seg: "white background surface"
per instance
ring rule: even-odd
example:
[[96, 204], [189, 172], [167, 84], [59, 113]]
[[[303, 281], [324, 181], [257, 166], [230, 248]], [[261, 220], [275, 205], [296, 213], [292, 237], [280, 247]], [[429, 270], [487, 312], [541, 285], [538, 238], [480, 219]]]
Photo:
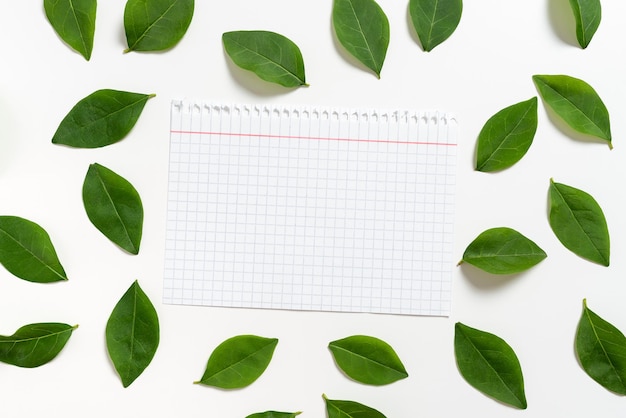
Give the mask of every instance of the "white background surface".
[[[334, 39], [330, 21], [332, 1], [270, 0], [197, 1], [194, 19], [183, 41], [167, 53], [124, 53], [123, 0], [99, 2], [94, 51], [89, 63], [61, 42], [46, 19], [41, 1], [0, 1], [0, 37], [2, 44], [0, 93], [0, 214], [20, 216], [37, 222], [49, 232], [70, 281], [49, 285], [27, 283], [0, 269], [0, 333], [8, 335], [26, 323], [56, 321], [80, 325], [61, 354], [53, 362], [33, 370], [0, 364], [0, 388], [3, 416], [134, 417], [241, 417], [264, 410], [303, 411], [302, 417], [325, 417], [322, 396], [359, 401], [381, 410], [388, 418], [478, 416], [487, 417], [624, 416], [624, 399], [603, 389], [583, 373], [574, 356], [573, 340], [584, 297], [591, 309], [625, 331], [624, 313], [626, 232], [622, 179], [626, 173], [624, 135], [625, 94], [623, 48], [626, 2], [603, 1], [603, 20], [587, 51], [576, 46], [573, 21], [567, 0], [513, 2], [497, 0], [466, 1], [460, 26], [450, 39], [430, 53], [422, 52], [409, 25], [407, 1], [379, 0], [391, 23], [391, 41], [380, 80], [347, 57]], [[497, 226], [513, 227], [537, 242], [549, 257], [530, 271], [513, 277], [491, 277], [469, 267], [454, 268], [452, 316], [446, 318], [205, 308], [163, 305], [161, 301], [165, 227], [170, 99], [176, 98], [195, 98], [232, 102], [361, 107], [440, 109], [455, 113], [460, 124], [455, 252], [459, 260], [467, 244], [484, 229]], [[602, 143], [572, 139], [556, 126], [540, 101], [538, 132], [528, 155], [513, 168], [494, 174], [473, 172], [475, 141], [481, 126], [496, 110], [536, 95], [531, 75], [561, 73], [584, 79], [596, 89], [611, 112], [615, 150]], [[454, 323], [458, 321], [500, 335], [516, 350], [524, 373], [529, 409], [521, 412], [487, 398], [468, 385], [457, 372], [453, 351]], [[60, 121], [77, 101], [101, 87], [154, 94], [132, 132], [124, 141], [101, 149], [82, 150], [53, 145], [50, 140]], [[151, 365], [130, 387], [124, 390], [107, 357], [103, 329], [114, 304], [136, 278], [155, 304], [161, 320], [161, 344]], [[90, 224], [83, 210], [80, 191], [89, 163], [100, 162], [131, 181], [140, 193], [146, 210], [141, 254], [132, 257], [115, 247]], [[612, 238], [612, 264], [607, 269], [578, 258], [559, 244], [547, 223], [547, 191], [550, 178], [590, 192], [605, 210]], [[286, 35], [302, 48], [310, 87], [292, 90], [270, 85], [233, 66], [223, 52], [220, 35], [227, 30], [267, 29]], [[281, 339], [271, 364], [260, 380], [244, 390], [223, 391], [191, 384], [201, 376], [210, 353], [222, 340], [245, 332]], [[369, 387], [347, 380], [335, 366], [326, 347], [329, 341], [355, 334], [373, 335], [390, 342], [404, 362], [411, 377], [385, 387]]]

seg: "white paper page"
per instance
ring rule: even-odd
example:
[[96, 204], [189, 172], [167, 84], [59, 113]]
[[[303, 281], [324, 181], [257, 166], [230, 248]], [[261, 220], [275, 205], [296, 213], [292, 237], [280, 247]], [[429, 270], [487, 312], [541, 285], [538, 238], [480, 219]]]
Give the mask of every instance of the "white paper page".
[[174, 102], [172, 106], [164, 302], [178, 304], [302, 310], [363, 312], [446, 316], [450, 312], [456, 158], [456, 120], [439, 112], [400, 111], [209, 104], [198, 102]]

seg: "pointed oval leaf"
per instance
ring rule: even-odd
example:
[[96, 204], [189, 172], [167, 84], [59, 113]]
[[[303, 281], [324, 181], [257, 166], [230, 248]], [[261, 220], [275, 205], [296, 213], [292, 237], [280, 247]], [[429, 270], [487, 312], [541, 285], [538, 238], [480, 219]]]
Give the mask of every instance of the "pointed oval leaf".
[[31, 221], [15, 216], [0, 216], [0, 263], [12, 274], [24, 280], [40, 283], [48, 283], [67, 280], [67, 277], [48, 234], [42, 227]]
[[174, 47], [184, 36], [191, 22], [194, 11], [194, 0], [128, 0], [125, 7], [124, 16], [124, 24], [128, 48], [123, 52], [138, 51], [161, 51]]
[[344, 400], [333, 400], [329, 399], [324, 395], [323, 397], [325, 401], [328, 418], [387, 418], [382, 413], [375, 409], [360, 403], [354, 401]]
[[246, 418], [294, 418], [301, 414], [301, 412], [288, 412], [268, 411], [264, 411], [266, 412], [255, 413], [247, 416]]
[[263, 80], [279, 84], [286, 87], [306, 86], [304, 63], [301, 52], [297, 45], [283, 35], [267, 31], [233, 31], [222, 34], [222, 39], [225, 50], [234, 63], [243, 69], [251, 71]]
[[385, 385], [407, 377], [408, 373], [400, 359], [392, 347], [386, 342], [374, 337], [361, 335], [355, 335], [329, 343], [329, 348], [338, 366], [347, 376], [356, 381], [372, 385]]
[[375, 0], [334, 0], [332, 15], [333, 26], [338, 40], [348, 52], [376, 74], [379, 78], [385, 58], [390, 38], [390, 32], [388, 18]]
[[594, 136], [604, 140], [612, 147], [612, 140], [608, 110], [595, 90], [585, 81], [566, 75], [534, 75], [533, 80], [539, 92], [546, 104], [574, 130], [583, 134]]
[[130, 182], [111, 170], [99, 164], [95, 163], [90, 165], [84, 180], [82, 192], [84, 206], [88, 217], [94, 226], [115, 244], [132, 254], [138, 254], [142, 235], [143, 217], [143, 207], [139, 194]]
[[475, 329], [458, 322], [455, 327], [454, 347], [457, 365], [461, 374], [469, 384], [484, 394], [509, 405], [522, 409], [527, 409], [522, 371], [519, 361], [514, 351], [506, 342], [496, 335], [483, 331]]
[[38, 367], [49, 362], [57, 356], [64, 347], [71, 336], [72, 332], [79, 326], [71, 326], [67, 324], [59, 323], [38, 323], [26, 325], [20, 328], [11, 336], [0, 336], [0, 361], [9, 364], [21, 367], [30, 368]]
[[462, 262], [466, 262], [492, 274], [512, 274], [524, 271], [534, 266], [547, 257], [546, 253], [535, 243], [517, 231], [507, 227], [490, 228], [483, 232], [469, 244], [463, 255]]
[[563, 184], [555, 183], [551, 178], [549, 192], [549, 222], [553, 231], [561, 243], [571, 251], [581, 257], [604, 266], [609, 266], [610, 260], [610, 238], [607, 223], [602, 209], [592, 196], [582, 190]]
[[409, 7], [409, 11], [412, 22], [424, 51], [430, 51], [450, 37], [456, 29], [460, 21], [462, 13], [463, 5], [462, 0], [440, 0], [436, 1], [428, 0], [410, 0]]
[[576, 35], [578, 43], [583, 49], [587, 47], [600, 24], [601, 18], [601, 5], [600, 0], [569, 0], [573, 12], [576, 24]]
[[81, 54], [86, 60], [90, 59], [93, 48], [97, 2], [96, 0], [44, 0], [44, 7], [47, 18], [54, 29], [61, 39], [73, 49]]
[[608, 390], [626, 396], [626, 337], [614, 326], [596, 314], [587, 307], [586, 300], [583, 300], [583, 311], [577, 329], [575, 340], [575, 347], [577, 356], [584, 370], [590, 377]]
[[259, 378], [269, 365], [278, 342], [277, 338], [268, 338], [252, 335], [241, 335], [227, 339], [215, 348], [210, 356], [204, 373], [200, 381], [194, 382], [201, 384], [226, 389], [233, 389], [242, 388], [249, 385]]
[[537, 109], [537, 97], [512, 105], [501, 110], [494, 115], [486, 122], [478, 136], [477, 149], [476, 170], [483, 172], [489, 172], [501, 170], [511, 167], [524, 156], [532, 144], [538, 126]]
[[148, 366], [151, 362], [158, 348], [160, 336], [159, 322], [157, 313], [151, 301], [141, 288], [136, 280], [116, 304], [106, 324], [106, 343], [109, 356], [122, 382], [123, 386], [127, 387], [135, 381]]
[[97, 148], [112, 144], [119, 141], [125, 137], [135, 125], [148, 99], [155, 96], [107, 89], [103, 89], [93, 93], [78, 102], [65, 117], [60, 124], [52, 139], [53, 143], [66, 145], [79, 148]]

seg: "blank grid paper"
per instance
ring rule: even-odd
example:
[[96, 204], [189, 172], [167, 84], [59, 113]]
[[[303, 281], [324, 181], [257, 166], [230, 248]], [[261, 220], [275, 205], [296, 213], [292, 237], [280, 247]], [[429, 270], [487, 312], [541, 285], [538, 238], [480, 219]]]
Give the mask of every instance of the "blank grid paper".
[[438, 112], [383, 111], [303, 107], [289, 108], [254, 105], [220, 105], [182, 101], [172, 103], [164, 297], [164, 303], [178, 304], [304, 310], [364, 312], [447, 316], [450, 310], [456, 156], [456, 121]]

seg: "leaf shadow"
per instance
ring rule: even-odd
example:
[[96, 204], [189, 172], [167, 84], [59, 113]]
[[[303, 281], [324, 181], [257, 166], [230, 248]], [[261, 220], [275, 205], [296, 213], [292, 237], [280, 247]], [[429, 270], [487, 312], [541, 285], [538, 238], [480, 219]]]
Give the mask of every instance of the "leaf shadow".
[[331, 15], [329, 28], [335, 49], [342, 58], [351, 65], [365, 72], [372, 74], [374, 77], [379, 78], [373, 71], [351, 54], [344, 48], [337, 37], [332, 20], [332, 16]]
[[260, 78], [251, 71], [245, 70], [237, 66], [228, 55], [224, 49], [223, 54], [230, 74], [234, 81], [256, 95], [262, 97], [269, 97], [287, 94], [301, 88], [307, 88], [304, 86], [290, 88], [279, 85], [279, 84], [266, 81]]
[[463, 263], [459, 265], [462, 276], [474, 287], [483, 291], [494, 291], [509, 284], [510, 283], [517, 280], [519, 277], [524, 275], [524, 272], [512, 274], [502, 275], [491, 274], [484, 271], [467, 263]]
[[579, 142], [590, 143], [602, 144], [606, 144], [611, 145], [608, 141], [597, 137], [579, 132], [570, 127], [559, 115], [542, 100], [544, 104], [544, 108], [547, 116], [551, 123], [562, 133], [569, 138]]
[[409, 35], [422, 51], [423, 52], [427, 52], [429, 51], [425, 51], [423, 46], [420, 40], [412, 20], [410, 12], [410, 4], [408, 4], [406, 10], [406, 26], [409, 33]]
[[575, 33], [576, 33], [575, 21], [571, 7], [568, 0], [547, 0], [547, 10], [552, 29], [556, 36], [562, 41], [572, 46], [579, 46]]

